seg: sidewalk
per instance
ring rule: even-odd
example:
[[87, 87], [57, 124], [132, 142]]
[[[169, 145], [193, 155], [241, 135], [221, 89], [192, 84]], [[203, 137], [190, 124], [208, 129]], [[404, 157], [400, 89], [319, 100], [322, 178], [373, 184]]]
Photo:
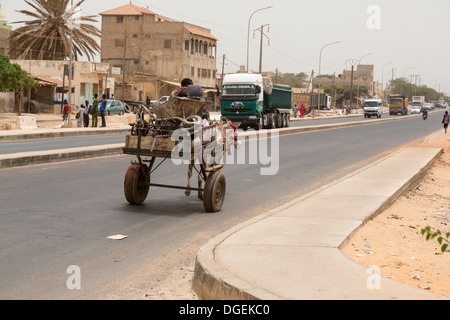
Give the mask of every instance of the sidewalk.
[[417, 185], [441, 154], [442, 148], [433, 147], [403, 149], [365, 168], [359, 170], [331, 184], [235, 227], [213, 239], [198, 251], [193, 282], [193, 287], [200, 299], [253, 300], [381, 300], [391, 299], [412, 300], [448, 299], [448, 298], [384, 278], [375, 273], [377, 269], [367, 269], [357, 264], [344, 255], [340, 249], [357, 229], [391, 205], [401, 194]]

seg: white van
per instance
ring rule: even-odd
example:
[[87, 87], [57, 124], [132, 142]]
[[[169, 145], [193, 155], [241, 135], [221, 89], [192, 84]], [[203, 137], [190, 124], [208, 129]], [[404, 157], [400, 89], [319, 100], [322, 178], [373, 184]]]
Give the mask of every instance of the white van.
[[381, 99], [366, 99], [364, 105], [364, 114], [365, 118], [370, 118], [373, 116], [377, 116], [375, 117], [380, 118], [382, 117], [383, 109], [383, 104]]

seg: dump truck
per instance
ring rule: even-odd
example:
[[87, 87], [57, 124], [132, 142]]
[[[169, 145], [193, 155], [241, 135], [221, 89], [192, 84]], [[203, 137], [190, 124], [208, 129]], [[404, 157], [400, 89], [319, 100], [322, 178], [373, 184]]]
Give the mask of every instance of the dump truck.
[[389, 97], [389, 111], [390, 115], [398, 115], [400, 112], [403, 116], [408, 114], [408, 98], [405, 97], [400, 95], [393, 95]]
[[272, 84], [270, 79], [259, 74], [242, 73], [238, 73], [224, 76], [220, 98], [221, 104], [221, 112], [222, 118], [230, 121], [244, 129], [253, 128], [256, 130], [267, 129], [281, 128], [290, 126], [290, 118], [293, 102], [293, 92], [291, 87], [287, 86]]

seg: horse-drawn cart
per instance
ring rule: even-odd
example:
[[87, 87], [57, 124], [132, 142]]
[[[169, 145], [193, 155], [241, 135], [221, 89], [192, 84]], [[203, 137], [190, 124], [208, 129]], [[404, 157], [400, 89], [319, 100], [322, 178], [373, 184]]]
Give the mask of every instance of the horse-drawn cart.
[[[227, 128], [233, 128], [231, 124], [218, 121], [211, 123], [202, 118], [202, 113], [205, 105], [204, 101], [194, 99], [174, 97], [165, 103], [152, 109], [141, 106], [136, 113], [136, 122], [131, 125], [131, 134], [126, 136], [124, 154], [135, 155], [138, 160], [132, 162], [125, 175], [124, 190], [126, 200], [131, 204], [141, 204], [146, 200], [150, 187], [168, 188], [184, 190], [186, 196], [190, 196], [192, 191], [196, 192], [198, 196], [203, 202], [204, 207], [207, 212], [216, 212], [220, 211], [224, 202], [226, 190], [226, 183], [225, 174], [220, 170], [224, 167], [217, 161], [230, 144], [224, 133]], [[172, 159], [179, 163], [183, 163], [180, 159], [189, 164], [187, 186], [178, 186], [152, 183], [151, 175], [168, 159]], [[204, 133], [208, 130], [217, 134], [212, 134], [217, 138], [205, 143], [202, 138]], [[204, 150], [212, 143], [216, 145], [211, 157], [204, 157]], [[191, 187], [190, 182], [194, 169], [198, 174], [198, 187]], [[180, 129], [183, 134], [183, 138], [173, 138], [174, 135], [179, 135]], [[157, 158], [161, 158], [160, 163], [156, 165]], [[186, 143], [190, 143], [187, 149]], [[184, 148], [180, 147], [184, 144]]]

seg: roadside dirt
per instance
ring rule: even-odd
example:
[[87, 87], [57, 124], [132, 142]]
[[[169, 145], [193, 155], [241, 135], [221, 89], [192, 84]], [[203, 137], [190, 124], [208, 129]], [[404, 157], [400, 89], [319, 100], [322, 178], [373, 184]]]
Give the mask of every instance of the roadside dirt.
[[437, 147], [444, 148], [445, 152], [421, 183], [417, 189], [401, 196], [391, 207], [357, 231], [342, 250], [349, 258], [363, 266], [378, 266], [383, 277], [450, 297], [450, 252], [441, 253], [441, 247], [436, 239], [427, 241], [421, 230], [429, 225], [434, 230], [438, 229], [445, 233], [450, 231], [450, 135], [445, 136], [443, 131], [429, 137], [418, 146], [425, 147]]

